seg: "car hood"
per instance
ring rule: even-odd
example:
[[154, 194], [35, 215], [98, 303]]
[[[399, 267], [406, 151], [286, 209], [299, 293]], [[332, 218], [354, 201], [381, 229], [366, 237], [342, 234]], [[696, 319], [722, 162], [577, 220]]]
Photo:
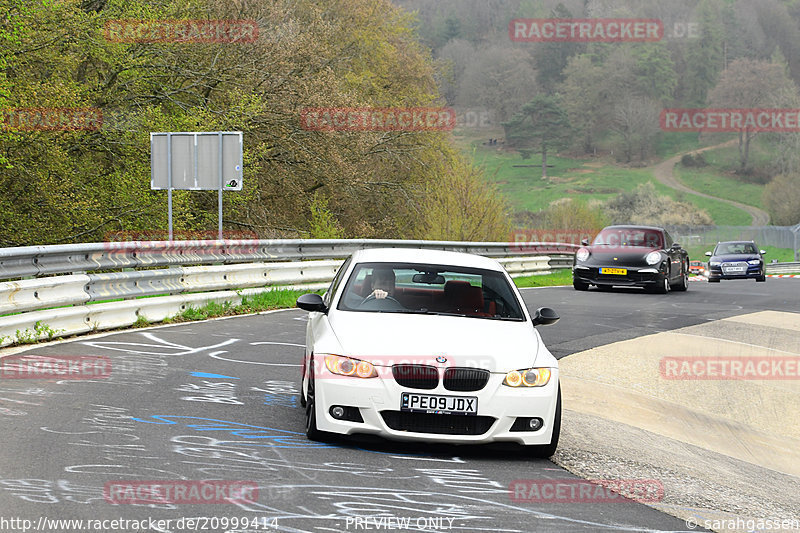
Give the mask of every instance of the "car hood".
[[[495, 372], [505, 372], [534, 366], [541, 342], [540, 338], [530, 321], [522, 322], [466, 317], [381, 313], [351, 312], [336, 312], [330, 318], [332, 328], [345, 355], [369, 361], [376, 365], [385, 366], [402, 363], [476, 367]], [[436, 361], [436, 357], [446, 357], [446, 363]]]
[[612, 265], [616, 263], [628, 266], [640, 266], [644, 267], [651, 266], [646, 263], [645, 258], [648, 253], [660, 250], [656, 248], [644, 247], [622, 247], [588, 246], [590, 253], [588, 260], [584, 263], [594, 263], [606, 265]]
[[752, 254], [725, 254], [727, 255], [715, 256], [711, 256], [710, 260], [723, 262], [738, 261], [746, 261], [756, 259], [761, 259], [760, 255]]

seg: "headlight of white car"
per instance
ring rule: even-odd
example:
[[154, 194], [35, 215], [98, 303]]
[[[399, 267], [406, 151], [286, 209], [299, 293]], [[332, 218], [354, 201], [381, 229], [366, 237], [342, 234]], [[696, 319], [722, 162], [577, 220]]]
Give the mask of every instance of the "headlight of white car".
[[512, 387], [541, 387], [548, 383], [551, 376], [551, 372], [549, 368], [529, 368], [531, 369], [517, 370], [508, 372], [504, 380], [503, 384]]
[[576, 253], [576, 260], [580, 262], [586, 261], [589, 257], [590, 253], [588, 249], [586, 248], [580, 248]]
[[339, 375], [356, 377], [361, 378], [373, 378], [378, 376], [374, 366], [369, 362], [342, 356], [332, 355], [325, 355], [325, 364], [328, 370], [333, 373]]
[[750, 265], [760, 265], [761, 263], [761, 261], [757, 259], [753, 260], [749, 260], [746, 262]]
[[657, 264], [662, 261], [662, 256], [660, 252], [658, 252], [654, 251], [647, 254], [645, 258], [646, 263], [649, 265], [653, 265]]

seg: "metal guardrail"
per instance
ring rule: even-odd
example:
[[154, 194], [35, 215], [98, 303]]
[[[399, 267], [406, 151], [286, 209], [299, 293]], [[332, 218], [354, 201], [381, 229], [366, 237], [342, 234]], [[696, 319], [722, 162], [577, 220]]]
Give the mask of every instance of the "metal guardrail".
[[796, 273], [800, 273], [800, 262], [787, 262], [783, 263], [766, 263], [766, 273], [769, 274]]
[[[553, 268], [568, 268], [572, 264], [571, 253], [577, 246], [566, 244], [525, 244], [523, 249], [512, 243], [472, 243], [436, 241], [359, 240], [286, 240], [280, 241], [162, 241], [106, 243], [0, 249], [0, 277], [51, 276], [0, 282], [0, 314], [17, 313], [0, 317], [0, 347], [23, 339], [56, 337], [129, 326], [143, 318], [155, 323], [180, 313], [190, 306], [199, 307], [209, 302], [240, 304], [242, 297], [278, 288], [320, 289], [327, 287], [345, 257], [358, 249], [373, 247], [419, 248], [463, 251], [496, 257], [513, 277], [547, 273]], [[110, 272], [105, 271], [167, 266], [167, 268]], [[533, 255], [546, 250], [559, 255]]]
[[360, 240], [307, 240], [294, 239], [290, 240], [258, 240], [128, 241], [6, 248], [0, 250], [0, 280], [70, 273], [202, 264], [224, 264], [322, 259], [344, 259], [358, 249], [381, 247], [394, 248], [420, 248], [458, 251], [498, 258], [518, 255], [571, 254], [580, 246], [570, 244], [548, 243], [512, 243], [364, 239]]

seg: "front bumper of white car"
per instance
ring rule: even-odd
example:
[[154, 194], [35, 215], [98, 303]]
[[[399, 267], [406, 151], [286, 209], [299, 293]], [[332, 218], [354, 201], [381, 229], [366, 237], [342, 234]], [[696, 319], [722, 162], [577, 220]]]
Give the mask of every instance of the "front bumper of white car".
[[[472, 444], [495, 442], [514, 442], [526, 445], [550, 444], [552, 435], [558, 392], [558, 369], [553, 367], [549, 383], [540, 387], [510, 387], [502, 384], [506, 374], [493, 373], [484, 387], [476, 391], [455, 391], [445, 389], [441, 381], [436, 388], [428, 390], [405, 387], [393, 379], [391, 371], [384, 368], [378, 377], [366, 379], [333, 375], [323, 368], [315, 380], [315, 401], [317, 426], [319, 430], [339, 434], [372, 434], [395, 440]], [[442, 396], [477, 397], [477, 415], [445, 414], [401, 411], [401, 397], [404, 392]], [[363, 422], [335, 418], [331, 412], [336, 405], [342, 407], [346, 418], [361, 418]], [[528, 424], [531, 418], [540, 418], [543, 425], [533, 432]]]

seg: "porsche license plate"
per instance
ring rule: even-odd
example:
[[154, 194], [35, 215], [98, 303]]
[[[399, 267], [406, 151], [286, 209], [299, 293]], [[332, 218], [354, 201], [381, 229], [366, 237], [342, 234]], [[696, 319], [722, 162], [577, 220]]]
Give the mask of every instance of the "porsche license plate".
[[477, 415], [477, 397], [449, 396], [403, 392], [401, 396], [401, 411], [447, 414]]
[[600, 274], [615, 275], [627, 275], [627, 269], [619, 268], [600, 268]]

